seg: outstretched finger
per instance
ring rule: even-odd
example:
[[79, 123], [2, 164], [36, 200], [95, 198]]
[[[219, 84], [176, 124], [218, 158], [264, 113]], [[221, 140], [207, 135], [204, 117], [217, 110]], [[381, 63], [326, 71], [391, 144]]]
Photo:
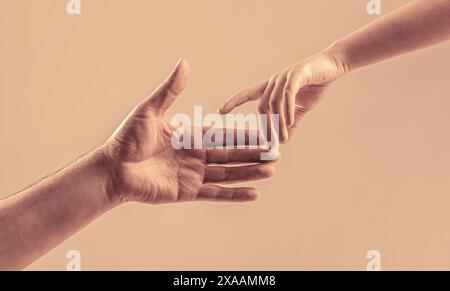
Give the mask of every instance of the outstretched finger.
[[212, 164], [217, 164], [240, 163], [271, 163], [276, 160], [268, 160], [262, 159], [262, 154], [270, 152], [266, 149], [256, 148], [254, 149], [211, 149], [207, 150], [207, 163]]
[[259, 197], [259, 193], [257, 189], [249, 187], [232, 188], [228, 188], [215, 185], [203, 185], [200, 189], [195, 201], [201, 201], [224, 202], [247, 202], [256, 200]]
[[175, 149], [197, 149], [224, 148], [222, 147], [233, 148], [258, 147], [261, 145], [261, 148], [267, 148], [258, 129], [228, 128], [204, 127], [203, 128], [197, 127], [182, 127], [172, 129], [172, 134], [171, 139], [172, 145], [176, 145]]
[[256, 100], [260, 98], [264, 92], [264, 91], [268, 84], [269, 83], [265, 82], [250, 87], [242, 90], [234, 95], [229, 99], [218, 109], [218, 113], [222, 114], [226, 114], [230, 112], [235, 108], [242, 105], [247, 102]]
[[232, 167], [216, 166], [207, 166], [206, 169], [204, 179], [204, 183], [235, 183], [258, 180], [264, 179], [269, 177], [274, 174], [274, 169], [273, 165], [269, 164], [255, 164], [257, 165], [236, 166]]
[[234, 147], [257, 146], [261, 143], [259, 140], [260, 133], [257, 128], [253, 129], [249, 128], [245, 129], [239, 128], [223, 128], [203, 127], [203, 133], [204, 137], [203, 141], [205, 148], [210, 148], [220, 146]]

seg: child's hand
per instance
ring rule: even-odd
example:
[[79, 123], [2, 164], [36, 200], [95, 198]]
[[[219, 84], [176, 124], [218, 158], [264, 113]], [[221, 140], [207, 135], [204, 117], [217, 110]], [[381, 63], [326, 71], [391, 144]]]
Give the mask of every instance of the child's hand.
[[260, 114], [279, 114], [279, 138], [281, 143], [286, 143], [291, 136], [293, 130], [305, 114], [316, 105], [325, 91], [331, 83], [346, 73], [349, 69], [338, 53], [333, 49], [328, 49], [316, 55], [315, 55], [276, 74], [266, 82], [249, 87], [240, 91], [223, 104], [219, 109], [219, 113], [225, 114], [231, 111], [235, 108], [249, 101], [260, 100], [258, 110]]

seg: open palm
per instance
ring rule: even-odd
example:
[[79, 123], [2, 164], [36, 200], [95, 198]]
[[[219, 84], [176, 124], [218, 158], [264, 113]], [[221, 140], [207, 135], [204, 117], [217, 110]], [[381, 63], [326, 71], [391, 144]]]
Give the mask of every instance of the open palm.
[[[273, 171], [272, 164], [261, 162], [260, 155], [263, 150], [255, 148], [235, 149], [216, 149], [210, 148], [177, 150], [172, 146], [171, 139], [175, 129], [164, 117], [165, 112], [175, 100], [187, 84], [189, 69], [188, 63], [181, 59], [176, 67], [164, 83], [148, 98], [136, 107], [117, 130], [106, 144], [106, 151], [109, 158], [114, 164], [114, 180], [113, 185], [117, 198], [123, 201], [139, 201], [149, 203], [164, 203], [199, 200], [230, 201], [247, 201], [254, 200], [258, 195], [256, 189], [247, 187], [235, 188], [226, 188], [214, 184], [238, 182], [261, 179], [272, 175]], [[247, 165], [227, 167], [227, 163], [243, 163]]]

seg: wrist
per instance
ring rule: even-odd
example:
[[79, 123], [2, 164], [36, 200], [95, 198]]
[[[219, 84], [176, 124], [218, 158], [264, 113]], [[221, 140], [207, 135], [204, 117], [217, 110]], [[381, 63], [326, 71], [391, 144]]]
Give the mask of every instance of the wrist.
[[118, 191], [115, 167], [114, 162], [110, 159], [105, 150], [104, 147], [100, 147], [92, 153], [91, 163], [94, 172], [102, 187], [101, 195], [103, 196], [111, 208], [113, 208], [119, 205], [123, 202], [120, 198], [119, 191]]
[[330, 46], [324, 50], [324, 53], [328, 55], [331, 59], [333, 59], [336, 64], [340, 69], [343, 75], [353, 70], [354, 69], [350, 61], [350, 59], [347, 53], [347, 50], [345, 45], [340, 41], [336, 41]]

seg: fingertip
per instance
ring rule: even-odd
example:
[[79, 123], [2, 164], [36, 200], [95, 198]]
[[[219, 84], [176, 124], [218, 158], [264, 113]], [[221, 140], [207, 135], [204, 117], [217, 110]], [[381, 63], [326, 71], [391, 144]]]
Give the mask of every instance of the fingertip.
[[249, 202], [258, 200], [260, 196], [260, 192], [255, 188], [249, 188], [247, 194], [247, 198]]
[[228, 111], [225, 103], [224, 105], [220, 106], [217, 110], [217, 113], [221, 114], [225, 114], [229, 113], [229, 109]]
[[189, 62], [185, 59], [181, 57], [180, 57], [177, 62], [177, 66], [176, 64], [177, 67], [182, 67], [189, 68], [190, 66]]
[[275, 173], [275, 167], [271, 164], [266, 164], [261, 167], [260, 171], [263, 176], [268, 178], [273, 176]]
[[288, 136], [288, 135], [286, 132], [285, 134], [281, 134], [279, 140], [280, 140], [280, 144], [284, 144], [283, 145], [287, 143], [289, 139]]
[[187, 76], [190, 72], [190, 64], [186, 59], [182, 58], [180, 58], [179, 61], [179, 66], [182, 72]]
[[190, 70], [190, 66], [188, 62], [184, 59], [183, 58], [179, 58], [169, 78], [169, 82], [176, 82], [176, 80], [183, 80], [183, 84], [185, 81], [186, 83], [189, 76]]
[[179, 58], [175, 67], [170, 75], [166, 81], [166, 83], [167, 89], [171, 90], [173, 92], [177, 95], [181, 93], [187, 85], [189, 79], [190, 67], [189, 63], [184, 59], [183, 58]]
[[276, 168], [271, 164], [270, 170], [268, 171], [269, 173], [269, 177], [271, 177], [275, 175], [276, 173]]

